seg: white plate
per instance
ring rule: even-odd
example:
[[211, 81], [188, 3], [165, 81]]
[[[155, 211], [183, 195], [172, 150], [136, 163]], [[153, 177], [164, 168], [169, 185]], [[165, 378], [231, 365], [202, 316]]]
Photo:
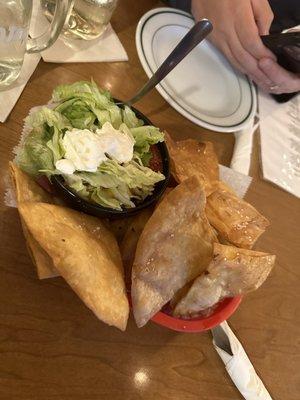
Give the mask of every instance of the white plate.
[[[166, 101], [181, 114], [196, 124], [215, 131], [224, 132], [233, 132], [244, 128], [251, 121], [256, 111], [256, 93], [254, 87], [247, 77], [234, 70], [224, 56], [211, 44], [205, 40], [194, 49], [156, 88]], [[186, 33], [193, 26], [194, 22], [191, 15], [180, 10], [169, 8], [157, 8], [146, 13], [139, 21], [136, 32], [136, 44], [139, 57], [145, 71], [150, 78], [153, 74]]]

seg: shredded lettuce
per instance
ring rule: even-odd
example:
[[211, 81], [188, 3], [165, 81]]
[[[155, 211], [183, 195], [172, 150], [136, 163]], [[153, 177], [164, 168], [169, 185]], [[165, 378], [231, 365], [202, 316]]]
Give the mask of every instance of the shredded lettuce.
[[[97, 172], [93, 173], [87, 172], [75, 172], [76, 179], [69, 180], [69, 176], [65, 175], [64, 177], [70, 187], [77, 192], [86, 186], [88, 193], [81, 193], [82, 197], [107, 207], [107, 206], [119, 209], [123, 206], [128, 207], [134, 207], [135, 205], [132, 199], [139, 201], [143, 200], [153, 192], [156, 183], [165, 179], [163, 174], [155, 172], [149, 168], [141, 165], [133, 160], [123, 165], [118, 164], [115, 160], [108, 160], [100, 165]], [[79, 185], [79, 179], [81, 182]]]
[[107, 122], [111, 123], [113, 127], [129, 135], [134, 140], [134, 157], [130, 162], [122, 164], [113, 159], [109, 159], [101, 163], [96, 172], [75, 171], [72, 175], [63, 175], [68, 186], [82, 197], [100, 205], [120, 210], [124, 207], [135, 207], [136, 203], [142, 201], [148, 196], [152, 194], [156, 183], [165, 179], [164, 175], [147, 167], [151, 156], [150, 146], [164, 140], [164, 135], [159, 129], [152, 126], [143, 126], [143, 121], [137, 118], [134, 112], [128, 107], [120, 108], [114, 102], [109, 92], [98, 88], [94, 81], [89, 82], [81, 81], [70, 84], [58, 86], [53, 92], [50, 107], [42, 107], [26, 118], [26, 125], [29, 131], [16, 157], [16, 161], [20, 168], [34, 177], [44, 173], [49, 177], [56, 174], [62, 174], [55, 167], [56, 162], [65, 156], [63, 138], [66, 131], [70, 131], [74, 128], [81, 129], [88, 129], [93, 133]]
[[134, 112], [126, 105], [125, 105], [123, 110], [122, 111], [122, 117], [123, 121], [129, 129], [130, 128], [134, 128], [143, 125], [143, 121], [142, 120], [137, 118]]
[[93, 111], [91, 111], [90, 105], [88, 101], [75, 98], [66, 101], [57, 106], [54, 110], [60, 113], [68, 119], [71, 123], [74, 128], [83, 129], [90, 129], [92, 128], [97, 117], [96, 116]]
[[153, 126], [140, 126], [142, 127], [131, 128], [130, 131], [135, 141], [134, 149], [136, 154], [141, 160], [143, 164], [147, 166], [151, 158], [150, 146], [159, 142], [164, 142], [164, 134], [157, 128]]
[[25, 119], [25, 124], [30, 131], [25, 140], [16, 157], [16, 161], [22, 170], [33, 176], [38, 176], [41, 170], [48, 170], [48, 175], [56, 169], [54, 165], [57, 159], [63, 157], [63, 151], [60, 143], [63, 132], [68, 129], [72, 129], [70, 123], [61, 114], [46, 107], [44, 107], [39, 110]]
[[57, 112], [50, 108], [44, 106], [32, 114], [25, 118], [25, 125], [29, 128], [39, 128], [44, 127], [45, 123], [49, 127], [55, 127], [59, 130], [70, 129], [72, 126], [68, 120], [59, 112]]
[[52, 96], [52, 101], [56, 103], [70, 99], [75, 97], [82, 98], [88, 98], [93, 100], [103, 105], [104, 109], [107, 104], [112, 103], [112, 99], [109, 91], [100, 89], [92, 79], [91, 82], [87, 81], [79, 81], [72, 84], [58, 85], [54, 90]]
[[51, 150], [47, 145], [47, 141], [45, 139], [45, 134], [40, 130], [42, 129], [34, 128], [28, 135], [21, 150], [17, 153], [16, 161], [20, 168], [24, 171], [33, 176], [38, 176], [41, 169], [46, 169], [50, 171], [54, 169], [53, 158], [53, 154]]
[[84, 81], [80, 81], [72, 84], [62, 85], [58, 86], [54, 91], [52, 97], [52, 103], [58, 103], [55, 109], [68, 118], [72, 125], [78, 129], [91, 128], [94, 124], [99, 128], [106, 122], [110, 122], [116, 130], [118, 129], [122, 122], [122, 113], [120, 108], [115, 104], [108, 91], [100, 90], [94, 81], [90, 82]]

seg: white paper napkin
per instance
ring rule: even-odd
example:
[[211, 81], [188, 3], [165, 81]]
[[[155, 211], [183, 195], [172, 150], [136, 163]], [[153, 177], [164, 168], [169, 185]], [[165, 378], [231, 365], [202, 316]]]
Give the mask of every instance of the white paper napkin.
[[[128, 58], [127, 54], [118, 37], [110, 25], [109, 25], [103, 35], [100, 38], [90, 41], [65, 38], [62, 34], [55, 43], [48, 49], [42, 52], [42, 57], [45, 62], [61, 63], [96, 62], [104, 62], [127, 61]], [[49, 25], [49, 23], [42, 11], [39, 0], [34, 0], [31, 23], [29, 32], [32, 37], [35, 37], [43, 34]]]
[[19, 78], [16, 81], [10, 88], [2, 91], [0, 91], [0, 122], [5, 122], [5, 121], [15, 105], [23, 90], [27, 82], [30, 78], [32, 74], [35, 70], [41, 58], [39, 54], [25, 54], [24, 61]]
[[248, 126], [242, 130], [235, 133], [235, 145], [230, 167], [236, 171], [244, 174], [248, 175], [250, 167], [251, 161], [253, 142], [253, 136], [259, 124], [260, 123], [254, 123], [255, 119], [253, 118]]
[[298, 197], [300, 197], [300, 94], [289, 101], [285, 103], [277, 103], [272, 97], [259, 91], [260, 132], [261, 156], [263, 178], [270, 181]]
[[233, 356], [232, 356], [217, 346], [213, 339], [213, 344], [220, 357], [224, 363], [228, 373], [235, 385], [246, 400], [273, 400], [266, 389], [263, 383], [256, 373], [253, 366], [241, 344], [225, 321], [220, 325], [226, 333], [230, 343]]
[[234, 190], [239, 197], [243, 198], [246, 194], [246, 193], [249, 188], [252, 181], [252, 177], [249, 176], [234, 170], [231, 168], [226, 167], [221, 165], [219, 165], [220, 169], [220, 180], [224, 181], [227, 184]]

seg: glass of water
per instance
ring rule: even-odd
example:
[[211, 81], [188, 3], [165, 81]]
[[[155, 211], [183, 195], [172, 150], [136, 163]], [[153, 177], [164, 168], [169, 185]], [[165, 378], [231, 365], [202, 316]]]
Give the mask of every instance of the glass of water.
[[28, 33], [32, 10], [32, 4], [33, 0], [0, 0], [0, 91], [11, 85], [19, 76], [23, 62], [25, 53], [33, 53], [42, 51], [49, 47], [54, 43], [62, 29], [73, 2], [72, 0], [59, 0], [57, 3], [52, 23], [47, 32], [37, 38], [28, 38]]
[[[66, 37], [83, 39], [86, 40], [92, 40], [98, 38], [103, 34], [109, 23], [112, 15], [117, 5], [117, 0], [75, 0], [69, 15], [68, 22], [65, 26], [63, 32]], [[53, 17], [56, 4], [61, 0], [40, 0], [44, 12], [47, 18], [51, 21]]]

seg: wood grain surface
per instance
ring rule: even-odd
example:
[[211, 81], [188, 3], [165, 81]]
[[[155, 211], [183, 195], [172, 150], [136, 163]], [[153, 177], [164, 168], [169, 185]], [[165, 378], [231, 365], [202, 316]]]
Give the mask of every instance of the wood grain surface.
[[[54, 64], [40, 63], [6, 123], [0, 125], [1, 208], [0, 235], [0, 400], [88, 400], [109, 399], [209, 400], [233, 400], [242, 398], [230, 380], [223, 365], [213, 347], [210, 333], [196, 334], [182, 334], [173, 332], [151, 323], [141, 329], [137, 329], [131, 317], [126, 333], [120, 332], [103, 324], [89, 311], [61, 278], [39, 281], [26, 249], [16, 209], [4, 206], [2, 196], [7, 186], [8, 172], [7, 163], [12, 157], [12, 149], [18, 142], [24, 118], [31, 107], [47, 102], [53, 88], [59, 84], [92, 77], [102, 86], [108, 87], [117, 98], [129, 98], [147, 78], [139, 62], [135, 48], [134, 35], [137, 22], [146, 11], [162, 4], [153, 0], [122, 0], [113, 18], [112, 23], [129, 55], [128, 63]], [[276, 267], [268, 281], [256, 292], [247, 296], [230, 320], [230, 325], [243, 344], [253, 364], [275, 400], [298, 400], [300, 391], [300, 309], [299, 279], [300, 217], [299, 200], [266, 182], [257, 179], [252, 184], [246, 198], [271, 220], [272, 225], [258, 243], [257, 248], [277, 254]], [[153, 91], [137, 105], [158, 126], [169, 131], [175, 138], [192, 137], [202, 140], [211, 140], [215, 145], [221, 163], [226, 165], [230, 162], [234, 141], [233, 135], [216, 133], [198, 127], [182, 117], [166, 103], [157, 92]], [[257, 159], [251, 170], [258, 170]]]

